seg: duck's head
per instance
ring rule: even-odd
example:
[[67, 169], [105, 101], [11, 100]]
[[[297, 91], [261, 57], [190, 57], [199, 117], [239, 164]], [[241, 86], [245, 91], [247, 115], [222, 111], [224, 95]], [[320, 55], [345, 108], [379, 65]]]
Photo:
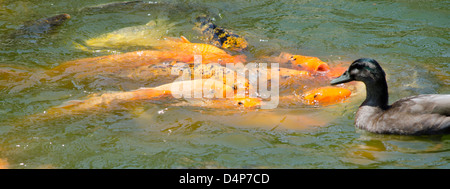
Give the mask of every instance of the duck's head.
[[365, 83], [366, 85], [372, 83], [379, 81], [385, 81], [385, 73], [377, 61], [373, 59], [367, 58], [360, 58], [362, 59], [355, 60], [350, 66], [342, 75], [337, 78], [336, 78], [331, 81], [331, 85], [335, 85], [352, 81], [361, 81]]

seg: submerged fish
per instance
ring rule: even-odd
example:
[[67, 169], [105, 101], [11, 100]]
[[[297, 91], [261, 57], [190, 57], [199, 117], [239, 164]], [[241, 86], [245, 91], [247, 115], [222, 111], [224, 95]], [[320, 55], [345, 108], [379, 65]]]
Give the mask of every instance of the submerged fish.
[[132, 7], [144, 4], [146, 2], [142, 1], [122, 1], [120, 2], [115, 2], [107, 3], [96, 5], [85, 7], [81, 8], [80, 11], [90, 11], [88, 12], [103, 10], [113, 10], [117, 8], [130, 7]]
[[200, 31], [207, 39], [211, 43], [218, 47], [230, 50], [237, 51], [245, 50], [248, 46], [248, 42], [241, 36], [234, 33], [227, 29], [215, 25], [209, 17], [203, 15], [197, 17], [195, 25], [196, 25], [196, 29]]
[[21, 37], [38, 36], [38, 35], [47, 33], [53, 30], [58, 26], [63, 24], [66, 20], [70, 19], [70, 15], [68, 14], [60, 14], [53, 16], [49, 17], [27, 22], [21, 27], [13, 33], [13, 37]]
[[341, 102], [346, 99], [350, 96], [352, 92], [348, 89], [340, 87], [333, 87], [328, 86], [324, 87], [321, 87], [307, 91], [302, 94], [303, 102], [304, 103], [310, 105], [328, 105], [335, 104]]
[[[168, 83], [172, 81], [174, 77], [169, 76], [171, 67], [165, 68], [157, 65], [163, 64], [169, 66], [177, 62], [193, 64], [196, 61], [203, 64], [216, 63], [220, 64], [244, 61], [245, 57], [240, 55], [232, 56], [217, 47], [207, 44], [190, 43], [180, 39], [175, 41], [169, 40], [165, 49], [159, 50], [151, 50], [137, 51], [120, 54], [86, 58], [65, 62], [49, 70], [38, 70], [35, 72], [26, 72], [22, 74], [11, 68], [0, 69], [0, 72], [4, 72], [4, 77], [0, 79], [0, 89], [5, 90], [9, 93], [15, 93], [36, 85], [49, 85], [66, 85], [71, 83], [79, 88], [83, 85], [96, 86], [103, 86], [102, 82], [106, 80], [110, 83], [112, 78], [121, 79], [128, 79], [128, 81], [138, 81], [147, 84], [156, 79], [161, 82], [165, 77]], [[211, 71], [206, 68], [201, 69], [206, 72]], [[94, 80], [101, 78], [101, 81]], [[196, 55], [200, 55], [196, 60]], [[80, 84], [83, 80], [85, 84]], [[9, 81], [17, 81], [12, 83]]]
[[173, 27], [174, 23], [168, 23], [167, 20], [161, 19], [153, 20], [144, 25], [134, 26], [122, 28], [109, 33], [103, 34], [95, 38], [89, 39], [85, 41], [85, 46], [77, 46], [83, 50], [90, 50], [90, 48], [98, 49], [99, 48], [117, 48], [140, 47], [152, 47], [159, 46], [162, 39], [167, 32]]

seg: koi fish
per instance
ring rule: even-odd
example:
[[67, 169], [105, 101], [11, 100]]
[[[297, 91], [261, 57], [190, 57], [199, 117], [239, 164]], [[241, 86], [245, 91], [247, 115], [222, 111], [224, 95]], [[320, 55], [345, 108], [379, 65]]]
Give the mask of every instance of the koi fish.
[[169, 23], [163, 19], [156, 19], [158, 20], [153, 20], [144, 25], [132, 26], [123, 28], [101, 35], [97, 37], [86, 40], [85, 44], [87, 47], [80, 45], [79, 48], [86, 51], [92, 48], [96, 49], [101, 48], [117, 48], [121, 49], [131, 47], [154, 47], [159, 46], [163, 38], [167, 31], [171, 29], [174, 25], [174, 23]]
[[302, 70], [298, 70], [286, 68], [280, 68], [279, 73], [281, 78], [286, 78], [298, 76], [303, 77], [310, 77], [311, 75], [311, 73], [307, 71]]
[[293, 54], [283, 52], [277, 57], [269, 57], [270, 60], [279, 62], [283, 64], [285, 64], [290, 63], [293, 69], [296, 69], [308, 71], [314, 74], [314, 73], [318, 72], [325, 73], [326, 76], [330, 78], [334, 78], [339, 76], [343, 74], [342, 73], [346, 71], [348, 67], [348, 65], [339, 64], [339, 65], [332, 67], [328, 66], [328, 64], [320, 60], [319, 58], [315, 57], [299, 55], [291, 55]]
[[8, 93], [10, 94], [21, 91], [24, 89], [32, 86], [39, 81], [42, 77], [39, 73], [43, 73], [42, 72], [41, 70], [35, 70], [23, 67], [13, 67], [9, 65], [5, 66], [4, 65], [0, 65], [0, 93]]
[[347, 98], [351, 95], [351, 91], [348, 89], [340, 87], [335, 87], [325, 86], [327, 87], [322, 87], [310, 90], [303, 93], [302, 96], [303, 103], [310, 105], [329, 105], [341, 102]]
[[134, 89], [140, 86], [153, 86], [172, 82], [180, 75], [175, 73], [176, 69], [184, 72], [190, 77], [196, 75], [203, 79], [208, 79], [212, 77], [218, 77], [223, 78], [225, 83], [226, 78], [235, 78], [235, 85], [248, 87], [248, 79], [243, 75], [237, 74], [235, 77], [235, 70], [223, 66], [217, 63], [209, 64], [183, 64], [185, 67], [181, 69], [180, 65], [175, 63], [191, 61], [189, 57], [186, 59], [180, 58], [175, 61], [170, 52], [158, 51], [138, 51], [117, 55], [111, 55], [91, 58], [87, 58], [65, 62], [58, 66], [48, 70], [31, 70], [23, 68], [0, 67], [0, 73], [3, 77], [0, 80], [0, 92], [13, 93], [19, 92], [27, 88], [38, 85], [67, 86], [73, 86], [77, 88], [103, 88]]
[[306, 56], [298, 55], [292, 55], [290, 58], [290, 62], [294, 65], [292, 66], [297, 66], [301, 69], [309, 71], [314, 73], [317, 72], [324, 72], [329, 71], [330, 68], [329, 68], [328, 64], [320, 60], [319, 58], [315, 57]]
[[182, 52], [182, 53], [191, 55], [192, 61], [186, 61], [189, 62], [193, 62], [193, 56], [196, 55], [201, 55], [203, 63], [220, 63], [220, 64], [245, 62], [246, 56], [244, 55], [237, 55], [233, 56], [229, 54], [225, 51], [215, 46], [209, 44], [197, 43], [191, 43], [188, 39], [183, 36], [181, 36], [179, 40], [165, 40], [160, 47], [161, 49], [166, 50], [178, 52]]
[[[141, 88], [136, 90], [125, 92], [115, 92], [105, 93], [100, 95], [96, 94], [84, 100], [72, 100], [60, 106], [52, 108], [46, 111], [46, 115], [54, 115], [77, 114], [90, 110], [94, 110], [101, 107], [104, 108], [110, 106], [114, 103], [128, 102], [147, 100], [162, 98], [170, 98], [175, 96], [173, 95], [180, 95], [181, 88], [176, 89], [181, 86], [183, 87], [190, 86], [193, 93], [199, 92], [201, 94], [206, 91], [203, 89], [208, 81], [210, 86], [218, 87], [221, 90], [208, 90], [208, 95], [215, 94], [213, 95], [220, 94], [217, 92], [223, 92], [223, 96], [228, 92], [234, 92], [234, 90], [231, 86], [225, 85], [219, 81], [211, 79], [205, 79], [203, 80], [197, 80], [179, 81], [152, 88]], [[190, 104], [196, 106], [204, 106], [212, 108], [223, 108], [242, 107], [251, 108], [260, 105], [261, 100], [257, 98], [246, 97], [247, 98], [213, 98], [205, 100], [208, 103], [196, 104]], [[177, 91], [173, 90], [177, 89]]]
[[216, 46], [226, 49], [236, 51], [242, 51], [248, 47], [248, 42], [243, 37], [236, 34], [227, 29], [215, 25], [209, 17], [203, 15], [197, 17], [195, 25], [196, 25], [195, 29], [200, 31], [207, 39], [211, 43]]
[[160, 62], [169, 61], [173, 58], [172, 57], [168, 57], [169, 55], [159, 51], [150, 51], [138, 51], [115, 55], [111, 55], [74, 60], [63, 63], [45, 72], [49, 77], [48, 81], [55, 81], [66, 78], [70, 77], [79, 78], [85, 77], [91, 75], [106, 73], [112, 74], [117, 73], [123, 70], [134, 69], [142, 66], [146, 66], [156, 64]]
[[58, 26], [62, 25], [65, 21], [71, 18], [69, 14], [60, 14], [51, 17], [39, 19], [38, 20], [26, 22], [26, 23], [12, 34], [13, 37], [16, 37], [28, 35], [37, 35], [47, 33], [54, 29]]
[[245, 61], [245, 55], [239, 55], [233, 56], [218, 48], [209, 44], [191, 43], [185, 38], [182, 36], [180, 41], [167, 40], [163, 46], [163, 50], [149, 50], [137, 51], [120, 54], [103, 56], [91, 58], [86, 58], [67, 62], [60, 65], [49, 71], [50, 73], [57, 72], [95, 72], [120, 70], [164, 62], [170, 62], [172, 61], [190, 63], [194, 63], [196, 55], [201, 55], [201, 63], [220, 63], [220, 64], [241, 62]]

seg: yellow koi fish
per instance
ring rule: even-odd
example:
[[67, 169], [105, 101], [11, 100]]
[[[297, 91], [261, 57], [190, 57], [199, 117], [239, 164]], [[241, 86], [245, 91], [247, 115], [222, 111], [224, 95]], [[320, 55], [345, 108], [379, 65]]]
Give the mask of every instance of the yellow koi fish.
[[123, 28], [107, 33], [101, 35], [97, 37], [89, 39], [84, 42], [85, 47], [79, 46], [81, 49], [86, 50], [104, 48], [109, 48], [122, 49], [130, 47], [144, 47], [148, 48], [158, 46], [166, 34], [174, 25], [173, 23], [168, 23], [167, 20], [161, 19], [153, 20], [144, 25], [132, 26]]

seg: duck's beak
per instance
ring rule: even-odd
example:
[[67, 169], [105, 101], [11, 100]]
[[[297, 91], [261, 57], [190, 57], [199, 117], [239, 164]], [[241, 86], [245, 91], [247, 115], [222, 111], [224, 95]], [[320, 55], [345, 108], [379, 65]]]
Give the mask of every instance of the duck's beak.
[[333, 79], [330, 83], [331, 85], [335, 85], [348, 82], [353, 81], [354, 79], [350, 77], [350, 75], [348, 71], [349, 70], [345, 71], [342, 75], [337, 78]]

